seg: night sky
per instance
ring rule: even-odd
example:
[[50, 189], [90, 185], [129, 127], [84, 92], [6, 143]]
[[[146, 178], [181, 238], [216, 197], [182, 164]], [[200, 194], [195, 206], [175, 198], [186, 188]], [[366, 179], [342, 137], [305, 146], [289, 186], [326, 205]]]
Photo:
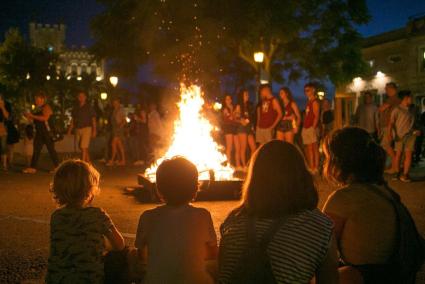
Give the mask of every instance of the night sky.
[[[31, 0], [2, 0], [0, 6], [0, 40], [3, 40], [5, 31], [11, 27], [18, 27], [26, 36], [28, 31], [28, 22], [33, 21], [52, 24], [61, 22], [67, 25], [66, 46], [77, 45], [84, 45], [89, 46], [92, 42], [89, 25], [90, 19], [103, 9], [95, 0]], [[406, 0], [402, 1], [398, 0], [369, 0], [367, 1], [372, 19], [367, 26], [359, 27], [359, 31], [365, 36], [369, 36], [401, 27], [405, 25], [408, 17], [417, 14], [425, 14], [425, 0]]]

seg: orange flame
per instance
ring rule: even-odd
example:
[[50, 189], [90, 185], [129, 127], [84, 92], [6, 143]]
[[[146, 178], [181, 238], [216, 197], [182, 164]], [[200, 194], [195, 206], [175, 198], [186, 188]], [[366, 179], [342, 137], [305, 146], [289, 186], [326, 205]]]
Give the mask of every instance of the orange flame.
[[175, 156], [183, 156], [195, 164], [198, 170], [200, 180], [209, 180], [209, 171], [213, 171], [216, 180], [232, 180], [234, 171], [229, 165], [223, 166], [227, 159], [225, 155], [221, 152], [222, 148], [212, 138], [211, 133], [214, 128], [207, 119], [202, 116], [201, 111], [204, 104], [204, 100], [202, 96], [200, 87], [195, 85], [188, 87], [182, 84], [180, 94], [180, 102], [177, 104], [179, 109], [179, 117], [174, 123], [174, 132], [172, 142], [164, 156], [159, 159], [145, 171], [145, 175], [150, 181], [154, 182], [157, 168], [164, 160], [169, 159]]

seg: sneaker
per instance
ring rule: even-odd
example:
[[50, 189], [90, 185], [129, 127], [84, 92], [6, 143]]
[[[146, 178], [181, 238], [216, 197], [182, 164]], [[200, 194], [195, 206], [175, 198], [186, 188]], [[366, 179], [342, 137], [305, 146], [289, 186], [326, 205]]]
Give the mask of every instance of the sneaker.
[[408, 175], [402, 174], [404, 175], [401, 175], [399, 179], [400, 179], [400, 181], [407, 183], [408, 183], [412, 181]]
[[34, 168], [27, 168], [22, 171], [22, 172], [26, 174], [34, 174], [38, 171]]

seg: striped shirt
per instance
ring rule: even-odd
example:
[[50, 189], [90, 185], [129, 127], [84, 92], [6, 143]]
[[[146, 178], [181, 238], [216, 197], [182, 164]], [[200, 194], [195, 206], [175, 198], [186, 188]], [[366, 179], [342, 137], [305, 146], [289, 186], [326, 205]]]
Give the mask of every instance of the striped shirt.
[[[293, 216], [289, 217], [277, 232], [268, 246], [267, 251], [275, 279], [279, 283], [309, 283], [322, 263], [327, 253], [330, 246], [333, 229], [333, 222], [317, 209], [310, 211], [305, 211]], [[246, 229], [247, 219], [246, 214], [232, 212], [221, 226], [220, 259], [219, 283], [229, 283], [236, 266], [240, 262], [243, 250], [247, 247]], [[257, 241], [261, 238], [265, 232], [274, 221], [271, 219], [258, 219], [256, 223]]]

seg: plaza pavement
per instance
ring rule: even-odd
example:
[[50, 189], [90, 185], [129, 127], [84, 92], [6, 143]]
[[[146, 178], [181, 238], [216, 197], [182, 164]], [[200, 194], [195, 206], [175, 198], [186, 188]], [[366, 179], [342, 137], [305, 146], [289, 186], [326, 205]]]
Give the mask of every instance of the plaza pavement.
[[[42, 283], [45, 271], [49, 244], [49, 219], [55, 205], [49, 192], [49, 184], [53, 175], [48, 173], [49, 163], [41, 165], [45, 170], [33, 175], [24, 175], [19, 172], [20, 166], [8, 172], [0, 172], [0, 283]], [[94, 205], [102, 207], [109, 213], [113, 221], [124, 235], [128, 245], [133, 245], [138, 219], [142, 212], [157, 205], [154, 204], [142, 204], [132, 195], [127, 193], [123, 188], [136, 185], [136, 174], [143, 169], [135, 167], [120, 167], [108, 168], [99, 163], [95, 165], [102, 174], [101, 183], [101, 195], [95, 198]], [[399, 193], [412, 214], [421, 233], [425, 236], [425, 172], [425, 163], [422, 166], [413, 170], [414, 176], [421, 180], [408, 184], [397, 181], [389, 181], [390, 185]], [[238, 205], [238, 201], [218, 201], [214, 202], [196, 202], [195, 206], [204, 207], [211, 211], [216, 231], [231, 209]], [[321, 206], [333, 188], [320, 178], [317, 178]], [[417, 283], [425, 283], [425, 266], [418, 276]]]

